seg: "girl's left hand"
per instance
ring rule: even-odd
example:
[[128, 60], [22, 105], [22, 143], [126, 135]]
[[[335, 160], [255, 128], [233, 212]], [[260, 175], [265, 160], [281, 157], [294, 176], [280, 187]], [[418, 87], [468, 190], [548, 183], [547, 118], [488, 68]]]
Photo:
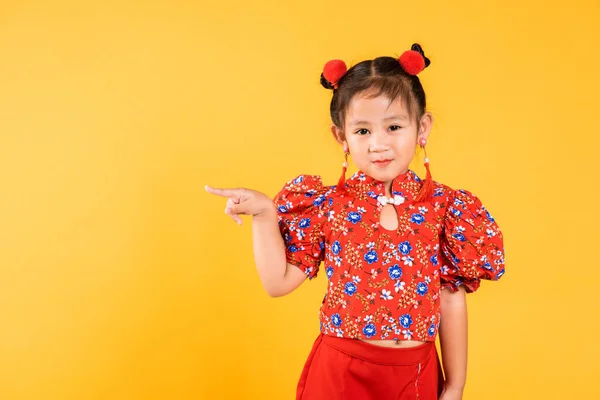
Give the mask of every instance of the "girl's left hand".
[[459, 388], [454, 388], [444, 385], [444, 388], [439, 400], [462, 400], [463, 390]]

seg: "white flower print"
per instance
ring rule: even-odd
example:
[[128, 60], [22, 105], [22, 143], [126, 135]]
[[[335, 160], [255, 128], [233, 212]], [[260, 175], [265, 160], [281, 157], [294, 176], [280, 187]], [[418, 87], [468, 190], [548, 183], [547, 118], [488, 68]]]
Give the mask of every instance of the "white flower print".
[[405, 290], [405, 282], [403, 281], [397, 280], [395, 284], [395, 291], [398, 292], [401, 290]]
[[392, 296], [391, 295], [391, 291], [390, 291], [383, 289], [381, 294], [381, 298], [385, 300], [390, 300], [394, 297]]

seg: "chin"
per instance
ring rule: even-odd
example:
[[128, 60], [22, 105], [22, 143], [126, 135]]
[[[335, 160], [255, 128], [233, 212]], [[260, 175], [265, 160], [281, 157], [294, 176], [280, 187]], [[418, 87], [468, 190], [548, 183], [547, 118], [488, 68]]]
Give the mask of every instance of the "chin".
[[401, 169], [393, 168], [389, 168], [381, 169], [376, 167], [372, 167], [368, 169], [368, 175], [377, 180], [383, 182], [390, 182], [399, 175], [402, 171]]

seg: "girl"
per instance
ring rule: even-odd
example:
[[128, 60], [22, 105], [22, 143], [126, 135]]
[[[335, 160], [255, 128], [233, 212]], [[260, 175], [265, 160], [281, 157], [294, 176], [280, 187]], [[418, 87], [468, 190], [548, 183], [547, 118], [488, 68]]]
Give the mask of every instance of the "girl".
[[[297, 387], [296, 399], [314, 400], [359, 399], [429, 399], [461, 400], [466, 378], [467, 344], [467, 316], [465, 294], [478, 290], [481, 279], [497, 280], [504, 274], [504, 251], [502, 234], [496, 222], [477, 197], [466, 190], [456, 190], [432, 180], [425, 152], [426, 180], [408, 168], [418, 145], [425, 149], [434, 119], [426, 110], [426, 96], [417, 75], [431, 63], [419, 45], [415, 44], [398, 58], [382, 57], [361, 62], [348, 70], [342, 60], [332, 60], [325, 65], [320, 84], [334, 92], [330, 106], [332, 134], [343, 148], [346, 159], [351, 156], [359, 171], [346, 180], [347, 161], [337, 185], [325, 186], [319, 176], [301, 175], [288, 182], [273, 200], [259, 192], [247, 189], [206, 189], [211, 193], [228, 198], [225, 212], [241, 225], [241, 214], [252, 215], [255, 262], [262, 283], [270, 297], [283, 296], [293, 291], [307, 279], [314, 279], [323, 265], [329, 284], [320, 311], [320, 332], [307, 359]], [[443, 366], [439, 360], [435, 340], [439, 332]]]

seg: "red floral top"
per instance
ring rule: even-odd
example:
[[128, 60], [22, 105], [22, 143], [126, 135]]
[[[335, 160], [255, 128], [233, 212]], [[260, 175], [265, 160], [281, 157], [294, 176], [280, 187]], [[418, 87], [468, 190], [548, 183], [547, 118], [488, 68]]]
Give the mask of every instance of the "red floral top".
[[320, 330], [325, 334], [356, 339], [390, 339], [432, 341], [436, 338], [440, 321], [440, 288], [456, 291], [463, 284], [468, 294], [479, 289], [481, 279], [498, 280], [504, 273], [504, 250], [502, 234], [496, 222], [477, 197], [465, 190], [455, 190], [434, 181], [433, 195], [424, 202], [415, 203], [422, 181], [411, 169], [392, 181], [392, 196], [400, 196], [402, 203], [394, 205], [398, 216], [398, 228], [392, 231], [380, 226], [380, 216], [383, 206], [380, 196], [385, 196], [384, 184], [359, 171], [348, 179], [343, 190], [323, 184], [320, 176], [301, 175], [287, 183], [274, 199], [278, 212], [279, 227], [286, 244], [287, 261], [303, 270], [310, 279], [316, 277], [322, 265], [330, 282], [320, 309]]

